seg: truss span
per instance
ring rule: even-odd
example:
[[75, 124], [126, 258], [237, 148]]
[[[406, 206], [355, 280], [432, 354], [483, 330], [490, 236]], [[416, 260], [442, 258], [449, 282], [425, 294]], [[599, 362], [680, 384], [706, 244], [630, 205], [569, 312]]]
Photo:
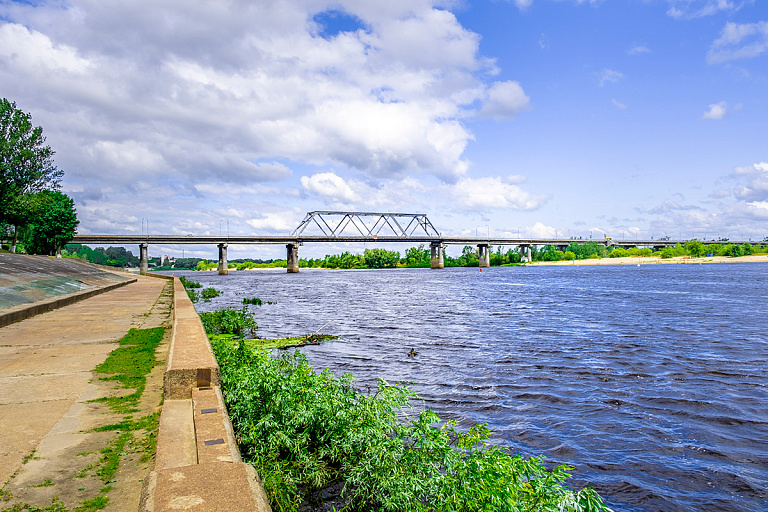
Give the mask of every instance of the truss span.
[[308, 213], [291, 236], [300, 237], [308, 227], [318, 227], [323, 237], [332, 238], [357, 239], [366, 240], [375, 239], [380, 236], [399, 239], [410, 239], [418, 237], [435, 238], [441, 238], [440, 234], [434, 227], [425, 214], [362, 212], [314, 211]]

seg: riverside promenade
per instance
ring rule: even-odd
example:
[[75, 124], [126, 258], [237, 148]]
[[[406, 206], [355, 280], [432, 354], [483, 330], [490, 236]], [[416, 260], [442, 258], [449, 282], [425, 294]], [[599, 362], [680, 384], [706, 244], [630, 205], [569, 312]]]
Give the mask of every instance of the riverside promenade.
[[[183, 366], [187, 362], [209, 357], [218, 372], [218, 366], [207, 348], [207, 339], [192, 305], [178, 280], [107, 272], [90, 265], [81, 275], [76, 263], [0, 254], [0, 296], [7, 300], [0, 308], [0, 318], [11, 310], [19, 320], [0, 328], [0, 510], [28, 507], [61, 510], [154, 511], [167, 510], [270, 510], [254, 470], [241, 462], [218, 387], [210, 379], [201, 385], [200, 372]], [[93, 370], [115, 350], [130, 329], [146, 329], [164, 326], [165, 335], [154, 355], [159, 362], [146, 377], [146, 387], [137, 406], [131, 411], [113, 411], [103, 401], [130, 392]], [[192, 371], [198, 379], [192, 386], [210, 386], [188, 389], [189, 396], [167, 397], [171, 387], [178, 396], [186, 374]], [[154, 426], [118, 428], [120, 422], [136, 423], [144, 418], [154, 419]], [[224, 447], [218, 441], [207, 454], [208, 437], [225, 437]], [[219, 413], [200, 417], [200, 407], [217, 408]], [[129, 441], [121, 445], [115, 442], [130, 432]], [[177, 310], [186, 321], [177, 329]], [[41, 303], [54, 310], [38, 314]], [[79, 291], [72, 292], [72, 283], [83, 283]], [[112, 464], [112, 477], [101, 470]], [[204, 390], [215, 391], [209, 399]], [[51, 282], [59, 289], [51, 292]]]

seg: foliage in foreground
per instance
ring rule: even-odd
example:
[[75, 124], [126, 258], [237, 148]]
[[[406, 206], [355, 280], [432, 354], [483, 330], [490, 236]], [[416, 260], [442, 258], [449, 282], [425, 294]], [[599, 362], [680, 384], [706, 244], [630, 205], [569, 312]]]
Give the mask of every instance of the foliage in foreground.
[[241, 309], [227, 308], [211, 312], [200, 313], [199, 315], [206, 333], [211, 334], [229, 334], [241, 337], [253, 332], [257, 328], [257, 324], [253, 318], [253, 313], [249, 311], [245, 306]]
[[233, 348], [230, 344], [213, 342], [213, 346], [221, 368], [223, 389], [231, 419], [239, 438], [243, 457], [257, 468], [275, 511], [296, 511], [304, 498], [303, 493], [343, 480], [346, 504], [342, 510], [423, 511], [594, 511], [609, 510], [591, 487], [575, 492], [564, 487], [570, 467], [563, 464], [548, 472], [540, 458], [513, 456], [487, 443], [489, 432], [484, 425], [478, 425], [464, 433], [457, 431], [454, 422], [441, 422], [434, 412], [426, 409], [414, 418], [408, 417], [410, 399], [418, 397], [404, 386], [392, 386], [381, 380], [374, 395], [364, 395], [355, 389], [353, 377], [347, 374], [337, 379], [327, 369], [317, 375], [300, 352], [274, 358], [264, 351], [249, 351], [241, 344]]

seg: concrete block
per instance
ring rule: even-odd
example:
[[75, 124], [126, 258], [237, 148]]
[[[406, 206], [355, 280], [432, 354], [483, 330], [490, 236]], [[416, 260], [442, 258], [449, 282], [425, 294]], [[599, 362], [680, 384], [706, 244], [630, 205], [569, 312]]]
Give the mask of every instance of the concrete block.
[[206, 464], [200, 464], [154, 471], [146, 481], [139, 508], [140, 512], [153, 512], [187, 510], [195, 512], [246, 511], [271, 512], [271, 508], [258, 476], [252, 466], [244, 463], [213, 462]]

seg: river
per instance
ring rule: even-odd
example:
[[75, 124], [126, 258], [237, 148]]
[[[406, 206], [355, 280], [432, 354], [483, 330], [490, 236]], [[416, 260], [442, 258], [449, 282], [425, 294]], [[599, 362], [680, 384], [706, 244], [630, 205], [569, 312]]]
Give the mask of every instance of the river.
[[228, 277], [208, 272], [183, 272], [193, 279], [223, 291], [222, 296], [197, 306], [201, 312], [239, 304], [245, 296], [277, 302], [254, 308], [261, 338], [310, 334], [330, 321], [322, 331], [341, 338], [302, 350], [317, 369], [328, 367], [336, 374], [353, 373], [362, 387], [375, 386], [376, 378], [408, 382], [441, 417], [457, 419], [464, 428], [483, 422], [494, 432], [494, 441], [524, 455], [546, 455], [550, 462], [574, 465], [571, 487], [593, 486], [616, 511], [768, 511], [768, 264], [733, 264], [543, 267], [420, 269], [334, 271], [325, 270], [232, 272]]

